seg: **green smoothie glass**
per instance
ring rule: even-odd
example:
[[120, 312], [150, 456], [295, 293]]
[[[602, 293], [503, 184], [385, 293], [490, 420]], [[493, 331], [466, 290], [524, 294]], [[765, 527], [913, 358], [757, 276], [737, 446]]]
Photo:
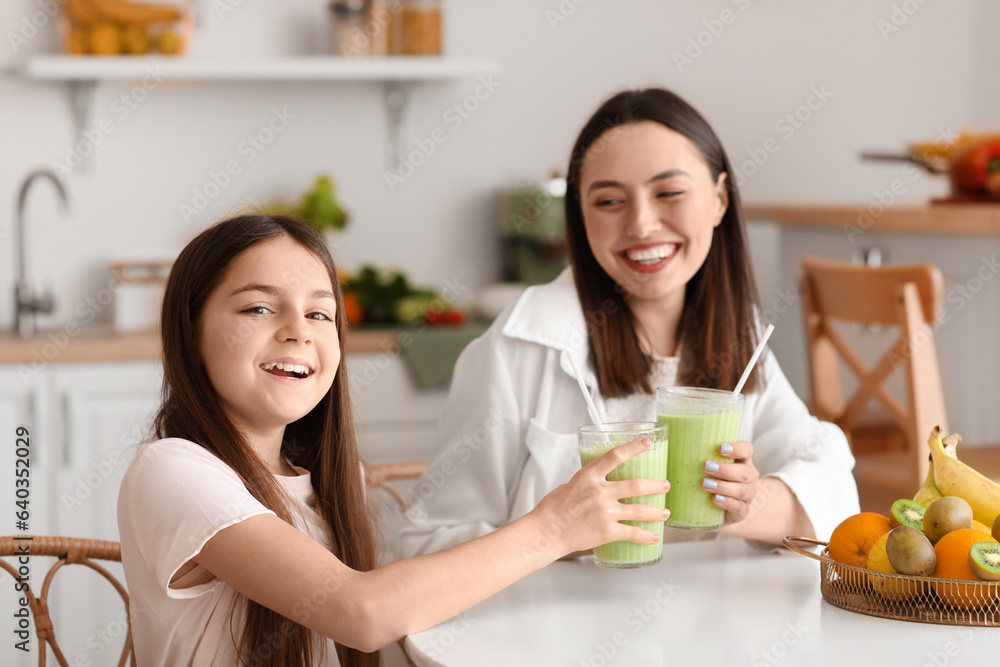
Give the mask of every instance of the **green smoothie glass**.
[[[586, 465], [615, 447], [642, 438], [649, 438], [652, 442], [650, 449], [620, 464], [606, 477], [610, 481], [621, 481], [635, 479], [667, 479], [668, 439], [668, 427], [654, 422], [617, 422], [585, 426], [578, 429], [578, 436], [582, 466]], [[638, 544], [627, 541], [616, 541], [594, 548], [596, 565], [607, 568], [635, 568], [654, 565], [660, 562], [662, 555], [663, 522], [625, 522], [629, 525], [638, 526], [656, 533], [662, 539], [653, 545]], [[664, 509], [664, 494], [621, 499], [621, 503], [640, 503]]]
[[709, 460], [720, 462], [727, 461], [719, 453], [720, 444], [738, 441], [745, 396], [722, 390], [685, 387], [663, 387], [656, 390], [658, 423], [668, 425], [670, 430], [668, 477], [671, 485], [666, 497], [666, 506], [671, 512], [666, 524], [681, 529], [710, 531], [720, 528], [723, 524], [725, 512], [713, 504], [711, 494], [703, 489], [701, 483], [707, 475], [704, 471], [704, 463]]

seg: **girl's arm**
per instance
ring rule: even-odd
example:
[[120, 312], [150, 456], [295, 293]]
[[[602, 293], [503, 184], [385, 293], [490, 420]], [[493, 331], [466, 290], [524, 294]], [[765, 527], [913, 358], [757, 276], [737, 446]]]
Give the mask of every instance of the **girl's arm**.
[[395, 562], [368, 572], [355, 572], [302, 532], [272, 515], [258, 515], [226, 528], [211, 538], [194, 560], [243, 595], [335, 641], [370, 653], [408, 634], [426, 629], [446, 620], [567, 553], [622, 539], [652, 545], [659, 539], [654, 533], [618, 521], [663, 521], [663, 510], [646, 505], [618, 503], [621, 498], [665, 493], [663, 480], [606, 481], [606, 475], [623, 461], [646, 450], [649, 440], [639, 440], [616, 448], [583, 468], [568, 482], [547, 495], [532, 512], [493, 533], [437, 553]]

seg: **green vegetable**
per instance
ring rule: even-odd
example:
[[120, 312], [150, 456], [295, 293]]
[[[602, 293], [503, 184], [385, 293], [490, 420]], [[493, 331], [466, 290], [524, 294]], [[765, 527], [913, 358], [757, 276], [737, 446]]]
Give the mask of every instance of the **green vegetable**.
[[429, 302], [439, 298], [435, 292], [412, 287], [405, 276], [401, 272], [394, 270], [379, 270], [369, 265], [365, 265], [345, 282], [344, 290], [355, 293], [359, 303], [365, 311], [367, 321], [373, 323], [393, 323], [412, 324], [410, 306], [404, 306], [400, 311], [400, 304], [406, 299], [423, 299]]
[[311, 190], [304, 193], [298, 205], [292, 213], [321, 232], [328, 229], [337, 230], [343, 229], [349, 221], [349, 215], [340, 204], [336, 196], [336, 188], [331, 178], [324, 174], [320, 174], [316, 179]]

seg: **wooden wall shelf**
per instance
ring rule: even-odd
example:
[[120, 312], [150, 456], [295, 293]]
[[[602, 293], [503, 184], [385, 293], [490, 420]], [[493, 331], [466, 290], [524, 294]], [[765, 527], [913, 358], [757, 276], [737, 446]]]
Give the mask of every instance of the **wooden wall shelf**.
[[1000, 202], [993, 204], [970, 204], [964, 203], [915, 206], [896, 205], [880, 209], [880, 205], [867, 204], [845, 205], [748, 204], [743, 207], [749, 222], [774, 222], [784, 226], [849, 228], [853, 226], [858, 230], [871, 230], [883, 232], [936, 234], [966, 236], [1000, 236]]

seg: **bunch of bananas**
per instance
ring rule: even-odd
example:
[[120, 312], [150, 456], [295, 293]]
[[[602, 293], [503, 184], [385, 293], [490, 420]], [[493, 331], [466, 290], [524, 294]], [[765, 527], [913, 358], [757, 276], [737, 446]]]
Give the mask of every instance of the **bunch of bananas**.
[[957, 444], [962, 440], [960, 434], [953, 434], [942, 439], [940, 429], [935, 426], [928, 441], [931, 453], [932, 462], [926, 478], [914, 497], [914, 501], [925, 506], [943, 496], [957, 496], [967, 501], [972, 508], [975, 519], [987, 526], [992, 526], [995, 519], [1000, 513], [1000, 485], [959, 460], [956, 453]]
[[179, 5], [138, 3], [125, 0], [65, 0], [64, 8], [70, 26], [66, 39], [66, 52], [75, 55], [141, 55], [156, 52], [166, 55], [177, 55], [182, 51], [183, 41], [174, 26], [185, 17], [185, 9]]

